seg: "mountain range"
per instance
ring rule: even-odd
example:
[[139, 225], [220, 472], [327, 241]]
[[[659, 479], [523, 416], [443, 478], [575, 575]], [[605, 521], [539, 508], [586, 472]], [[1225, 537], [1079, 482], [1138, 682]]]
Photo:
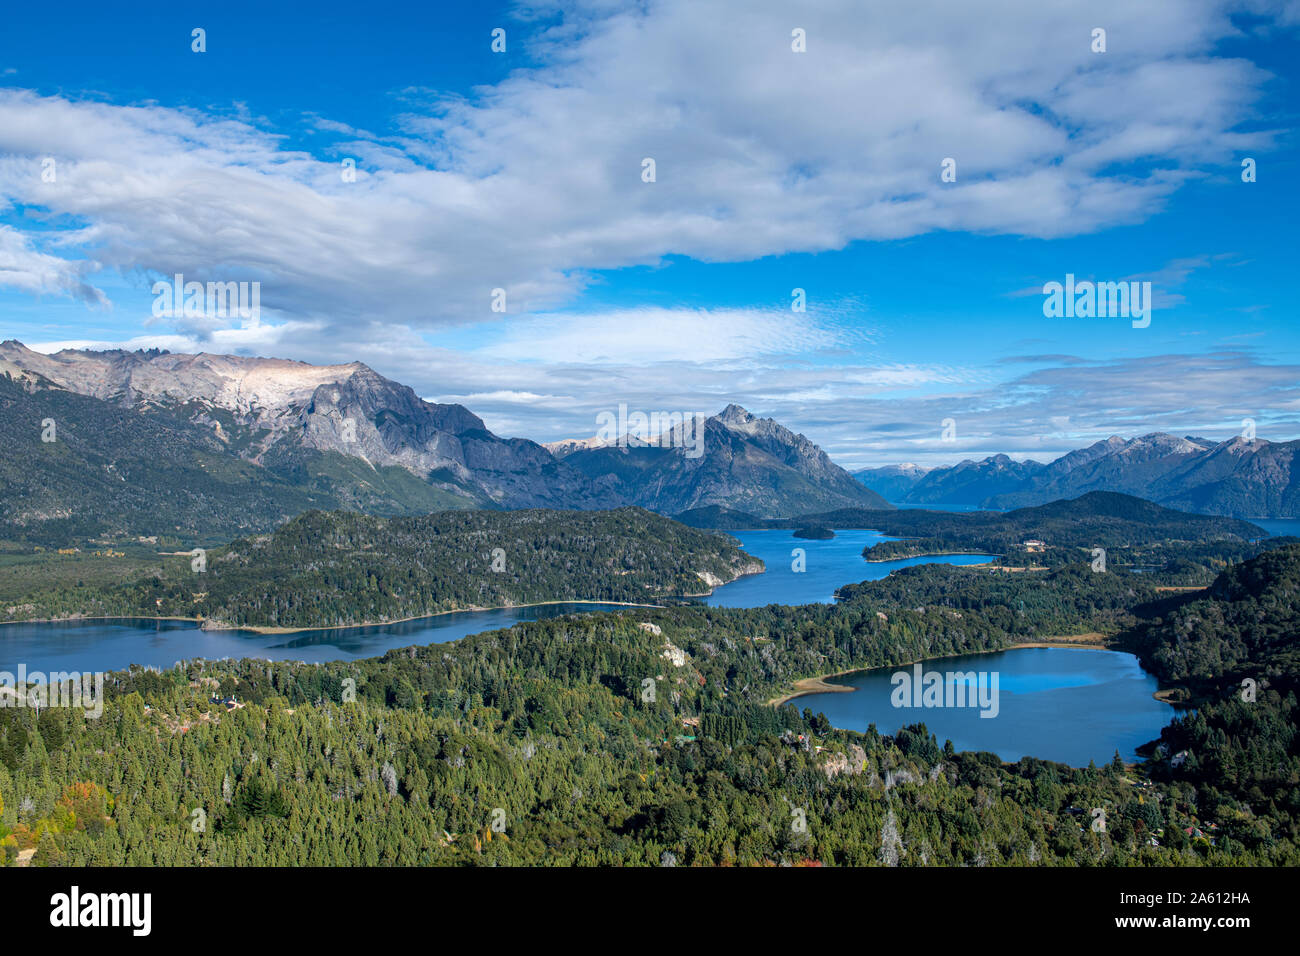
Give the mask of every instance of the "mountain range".
[[854, 473], [857, 479], [893, 502], [906, 505], [955, 505], [1007, 509], [1041, 504], [1094, 491], [1117, 491], [1180, 510], [1245, 518], [1300, 518], [1300, 441], [1276, 442], [1238, 437], [1225, 441], [1155, 433], [1129, 439], [1113, 436], [1067, 454], [1047, 465], [1033, 460], [1016, 461], [1003, 454], [927, 470], [908, 465], [865, 469]]
[[691, 426], [681, 425], [649, 442], [601, 443], [593, 439], [552, 444], [561, 461], [586, 475], [595, 485], [624, 502], [668, 514], [714, 505], [767, 517], [788, 516], [839, 507], [892, 508], [883, 498], [861, 485], [813, 442], [770, 419], [761, 419], [733, 403], [703, 423], [703, 454], [694, 458], [682, 451], [689, 444], [681, 433]]
[[701, 454], [692, 458], [674, 434], [620, 446], [589, 440], [558, 443], [554, 451], [528, 439], [499, 437], [463, 405], [431, 403], [361, 363], [319, 366], [289, 360], [162, 351], [64, 350], [47, 356], [12, 340], [0, 343], [0, 495], [6, 534], [28, 538], [40, 527], [55, 537], [88, 534], [170, 534], [183, 539], [228, 540], [229, 535], [264, 530], [310, 508], [346, 508], [380, 514], [415, 514], [451, 508], [533, 508], [603, 509], [634, 505], [669, 514], [707, 505], [731, 506], [772, 518], [837, 507], [891, 507], [834, 463], [810, 440], [734, 405], [704, 422]]

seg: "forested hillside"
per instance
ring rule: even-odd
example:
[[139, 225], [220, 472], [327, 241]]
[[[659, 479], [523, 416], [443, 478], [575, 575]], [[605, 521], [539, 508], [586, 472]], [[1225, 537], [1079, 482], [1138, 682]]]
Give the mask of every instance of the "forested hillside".
[[[205, 554], [201, 573], [189, 555], [169, 558], [156, 569], [122, 581], [63, 581], [22, 594], [0, 589], [10, 604], [0, 610], [14, 620], [66, 615], [203, 617], [207, 626], [322, 627], [390, 621], [461, 609], [571, 600], [643, 603], [710, 592], [711, 587], [763, 569], [762, 562], [743, 553], [730, 536], [693, 529], [636, 507], [605, 512], [525, 511], [447, 511], [419, 517], [382, 518], [346, 512], [309, 512], [286, 523], [272, 534], [242, 539]], [[17, 574], [14, 568], [0, 567], [0, 581]]]
[[[1166, 542], [1225, 542], [1240, 543], [1267, 536], [1263, 529], [1242, 520], [1174, 511], [1128, 495], [1093, 491], [1078, 498], [1007, 512], [935, 512], [905, 509], [887, 513], [873, 513], [865, 518], [868, 526], [906, 540], [876, 544], [867, 556], [872, 561], [950, 550], [975, 550], [998, 554], [1024, 550], [1023, 543], [1028, 537], [1041, 540], [1050, 548], [1130, 548]], [[818, 522], [835, 528], [834, 515], [817, 517]]]
[[972, 620], [998, 629], [1008, 642], [1090, 632], [1113, 636], [1137, 624], [1136, 609], [1161, 597], [1159, 578], [1145, 575], [1094, 573], [1088, 564], [1069, 565], [1035, 574], [1011, 573], [942, 564], [929, 564], [899, 569], [883, 579], [847, 586], [837, 591], [837, 599], [850, 605], [876, 608], [892, 613], [914, 612], [917, 607], [932, 609], [929, 613], [961, 616], [973, 611]]
[[[1292, 546], [1225, 572], [1212, 589], [1137, 627], [1145, 656], [1174, 675], [1190, 672], [1177, 651], [1188, 622], [1214, 613], [1233, 624], [1219, 648], [1208, 629], [1195, 656], [1210, 683], [1258, 674], [1259, 698], [1246, 702], [1227, 689], [1170, 729], [1149, 776], [1117, 764], [1077, 770], [1028, 758], [1009, 766], [990, 754], [955, 754], [917, 726], [890, 736], [834, 731], [822, 716], [761, 703], [791, 680], [847, 664], [890, 663], [999, 645], [1006, 637], [974, 601], [956, 616], [945, 607], [880, 613], [892, 596], [861, 593], [839, 607], [730, 610], [683, 607], [555, 619], [350, 663], [199, 662], [162, 673], [137, 670], [114, 677], [103, 718], [89, 721], [72, 709], [0, 709], [0, 840], [8, 857], [35, 848], [34, 865], [135, 864], [772, 864], [1298, 864], [1294, 643], [1275, 635], [1297, 619], [1300, 549]], [[1093, 807], [1107, 812], [1105, 832], [1086, 827]], [[233, 710], [209, 699], [234, 695]], [[1232, 659], [1228, 674], [1210, 662]]]
[[1146, 665], [1164, 680], [1180, 684], [1197, 709], [1173, 722], [1164, 732], [1150, 769], [1153, 778], [1166, 782], [1177, 804], [1195, 808], [1203, 815], [1231, 822], [1231, 838], [1269, 847], [1300, 841], [1300, 706], [1300, 546], [1292, 544], [1226, 570], [1207, 591], [1172, 600], [1135, 635], [1134, 643]]
[[[82, 546], [91, 538], [132, 539], [138, 536], [172, 537], [194, 546], [211, 546], [245, 533], [268, 531], [295, 514], [315, 508], [354, 508], [381, 514], [404, 514], [467, 506], [471, 502], [428, 485], [400, 467], [372, 468], [360, 459], [303, 449], [260, 465], [239, 457], [218, 438], [220, 422], [203, 427], [165, 409], [136, 410], [67, 391], [38, 380], [27, 385], [0, 373], [0, 538], [56, 548]], [[236, 428], [227, 415], [226, 428]]]

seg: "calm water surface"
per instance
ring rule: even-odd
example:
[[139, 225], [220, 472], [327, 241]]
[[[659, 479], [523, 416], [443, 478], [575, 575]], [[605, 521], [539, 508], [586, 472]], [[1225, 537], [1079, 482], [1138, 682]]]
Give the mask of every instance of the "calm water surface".
[[1300, 537], [1300, 519], [1248, 519], [1254, 524], [1268, 531], [1271, 536], [1295, 536]]
[[[866, 672], [838, 681], [857, 688], [853, 693], [823, 693], [799, 698], [796, 705], [825, 713], [835, 726], [863, 731], [873, 722], [883, 734], [909, 723], [924, 722], [940, 741], [950, 738], [959, 750], [989, 750], [1010, 761], [1027, 754], [1077, 765], [1110, 760], [1116, 750], [1132, 761], [1135, 747], [1158, 736], [1173, 710], [1151, 697], [1157, 685], [1132, 655], [1110, 651], [1071, 649], [1022, 649], [925, 663], [925, 670], [998, 672], [998, 716], [982, 719], [977, 708], [904, 709], [891, 706], [892, 670]], [[135, 664], [163, 668], [183, 659], [249, 658], [327, 662], [376, 656], [395, 648], [452, 641], [471, 634], [565, 614], [620, 610], [621, 605], [568, 603], [522, 608], [453, 613], [396, 624], [268, 635], [247, 631], [203, 631], [191, 622], [135, 620], [0, 625], [0, 670], [15, 672], [21, 662], [29, 671], [109, 671]], [[704, 602], [714, 607], [758, 607], [774, 604], [831, 603], [837, 587], [882, 578], [902, 566], [939, 562], [967, 565], [987, 562], [987, 555], [962, 554], [869, 563], [862, 558], [863, 547], [889, 538], [869, 530], [843, 530], [827, 541], [797, 539], [788, 529], [732, 532], [748, 553], [765, 561], [768, 571], [720, 587]]]
[[[795, 538], [790, 530], [731, 531], [747, 553], [764, 560], [767, 569], [764, 574], [743, 578], [716, 590], [706, 603], [719, 607], [760, 607], [773, 604], [831, 603], [838, 588], [846, 584], [883, 578], [896, 569], [912, 565], [943, 562], [964, 565], [984, 563], [991, 559], [988, 555], [968, 554], [913, 558], [869, 564], [862, 557], [863, 548], [870, 544], [896, 539], [868, 530], [839, 530], [834, 539], [822, 541]], [[798, 548], [803, 552], [803, 571], [795, 571]]]
[[[31, 671], [92, 671], [121, 669], [133, 664], [166, 668], [183, 659], [200, 658], [251, 657], [274, 660], [333, 661], [376, 656], [395, 648], [457, 640], [469, 634], [508, 627], [517, 623], [575, 613], [619, 610], [621, 605], [566, 603], [523, 608], [458, 612], [394, 624], [269, 635], [248, 631], [203, 631], [192, 622], [139, 620], [95, 621], [0, 625], [0, 670], [14, 671], [20, 661]], [[869, 564], [860, 555], [865, 544], [887, 539], [872, 531], [846, 531], [829, 541], [796, 540], [788, 530], [740, 532], [739, 536], [748, 552], [765, 560], [769, 571], [719, 588], [706, 602], [714, 606], [749, 607], [778, 603], [793, 605], [832, 601], [835, 589], [844, 584], [883, 577], [894, 568], [927, 561], [982, 562], [985, 556], [964, 555]], [[792, 570], [792, 548], [804, 548], [806, 571], [797, 574]]]
[[581, 612], [619, 610], [621, 605], [566, 603], [523, 608], [451, 613], [401, 623], [270, 635], [234, 630], [206, 631], [189, 621], [124, 620], [0, 625], [0, 670], [14, 671], [18, 662], [25, 663], [29, 672], [62, 670], [89, 672], [123, 669], [132, 664], [164, 668], [182, 659], [250, 658], [323, 662], [378, 656], [393, 648], [452, 641], [473, 633], [509, 627], [513, 624]]
[[912, 667], [871, 670], [829, 681], [855, 688], [851, 693], [817, 693], [794, 699], [794, 705], [824, 713], [837, 728], [865, 731], [872, 723], [880, 733], [891, 734], [910, 723], [924, 723], [940, 742], [951, 739], [956, 750], [990, 751], [1009, 762], [1028, 755], [1078, 766], [1110, 761], [1117, 750], [1126, 761], [1137, 761], [1136, 747], [1156, 738], [1174, 714], [1172, 707], [1153, 698], [1158, 680], [1142, 669], [1134, 655], [1107, 650], [1074, 648], [1021, 648], [1002, 652], [928, 660], [922, 664], [922, 673], [940, 672], [949, 685], [948, 674], [986, 673], [986, 687], [992, 688], [992, 674], [997, 674], [996, 716], [982, 717], [979, 707], [894, 706], [895, 673], [915, 674]]

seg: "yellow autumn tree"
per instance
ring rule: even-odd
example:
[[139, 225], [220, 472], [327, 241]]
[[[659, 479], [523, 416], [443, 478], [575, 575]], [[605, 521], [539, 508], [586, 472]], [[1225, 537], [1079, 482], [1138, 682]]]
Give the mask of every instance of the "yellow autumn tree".
[[78, 781], [70, 784], [65, 788], [58, 802], [55, 815], [62, 830], [69, 830], [75, 828], [81, 830], [109, 823], [114, 802], [112, 797], [101, 785], [88, 781]]

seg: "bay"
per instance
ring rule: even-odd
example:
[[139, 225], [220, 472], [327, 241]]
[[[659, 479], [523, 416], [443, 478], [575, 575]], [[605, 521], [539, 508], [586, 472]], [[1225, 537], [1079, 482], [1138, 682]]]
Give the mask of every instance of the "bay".
[[[1175, 713], [1171, 706], [1152, 697], [1158, 688], [1157, 678], [1143, 670], [1134, 655], [1100, 648], [1016, 648], [999, 652], [928, 660], [921, 665], [923, 673], [939, 672], [949, 686], [948, 674], [987, 674], [985, 687], [992, 689], [992, 675], [997, 674], [996, 716], [983, 717], [978, 706], [895, 706], [896, 673], [915, 674], [912, 666], [875, 669], [827, 681], [852, 688], [852, 692], [821, 692], [794, 698], [793, 705], [823, 713], [836, 728], [864, 731], [873, 723], [881, 734], [893, 734], [903, 726], [923, 722], [941, 744], [950, 739], [957, 750], [990, 751], [1009, 763], [1029, 755], [1077, 766], [1110, 761], [1116, 751], [1129, 763], [1139, 759], [1135, 748], [1156, 738]], [[900, 695], [908, 703], [914, 702], [911, 696]]]

